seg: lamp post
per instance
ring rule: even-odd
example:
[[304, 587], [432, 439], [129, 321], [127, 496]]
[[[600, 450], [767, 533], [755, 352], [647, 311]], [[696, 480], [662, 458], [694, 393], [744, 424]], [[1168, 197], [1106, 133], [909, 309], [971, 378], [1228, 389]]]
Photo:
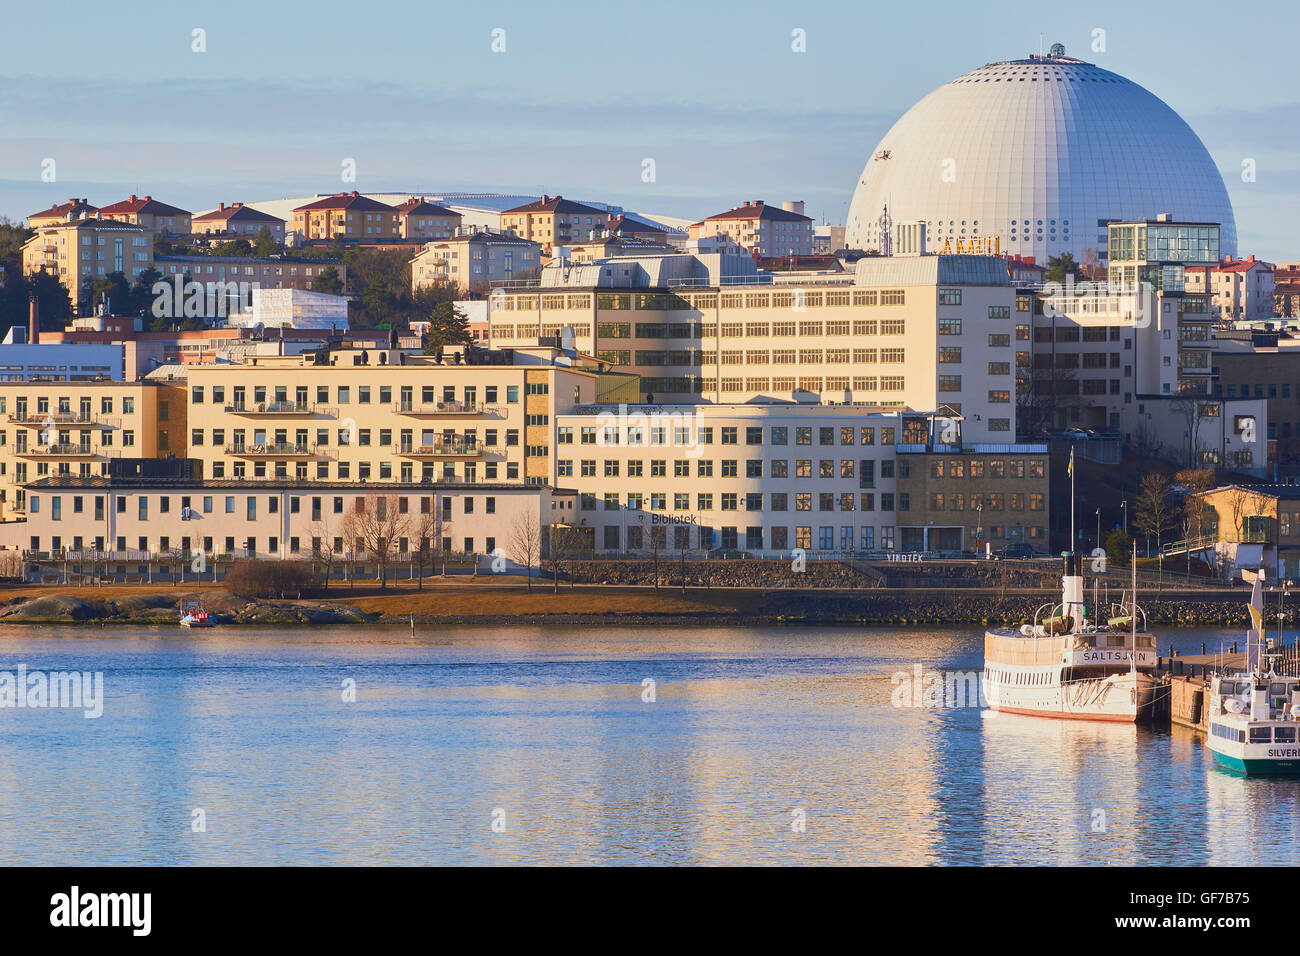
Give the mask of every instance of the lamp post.
[[1100, 536], [1100, 526], [1101, 510], [1099, 506], [1096, 511], [1097, 523], [1097, 530], [1096, 547], [1099, 551], [1101, 549]]
[[1128, 533], [1127, 510], [1127, 501], [1125, 498], [1121, 503], [1121, 507], [1123, 514], [1123, 525], [1126, 538]]

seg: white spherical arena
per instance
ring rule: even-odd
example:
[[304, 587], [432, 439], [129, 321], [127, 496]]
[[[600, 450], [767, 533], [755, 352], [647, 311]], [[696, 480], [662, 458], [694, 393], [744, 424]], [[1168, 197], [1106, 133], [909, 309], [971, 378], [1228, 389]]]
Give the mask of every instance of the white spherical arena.
[[1168, 105], [1139, 85], [1094, 65], [1066, 56], [1058, 44], [1049, 55], [989, 64], [954, 80], [929, 94], [899, 119], [874, 150], [857, 184], [846, 219], [848, 248], [881, 250], [881, 221], [887, 207], [890, 222], [926, 222], [928, 251], [941, 251], [944, 241], [995, 240], [1003, 252], [1034, 257], [1039, 262], [1068, 251], [1081, 263], [1106, 257], [1105, 221], [1153, 219], [1166, 212], [1176, 221], [1220, 223], [1220, 253], [1236, 254], [1235, 220], [1222, 177], [1197, 135]]

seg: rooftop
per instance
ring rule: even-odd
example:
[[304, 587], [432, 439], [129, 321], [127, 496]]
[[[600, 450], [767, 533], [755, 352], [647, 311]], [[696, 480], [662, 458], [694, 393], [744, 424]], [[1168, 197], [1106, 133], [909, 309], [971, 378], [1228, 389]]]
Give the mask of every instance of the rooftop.
[[395, 208], [384, 203], [369, 198], [360, 194], [355, 190], [349, 193], [343, 192], [316, 200], [297, 207], [292, 211], [331, 210], [337, 209], [341, 210], [394, 212]]
[[603, 216], [609, 215], [604, 211], [575, 201], [564, 199], [562, 195], [550, 196], [545, 194], [536, 201], [502, 211], [502, 215], [551, 212], [549, 213], [589, 214]]
[[124, 200], [99, 209], [101, 216], [106, 215], [132, 213], [144, 213], [153, 215], [174, 216], [183, 216], [190, 215], [189, 211], [155, 200], [150, 196], [138, 197], [133, 194]]

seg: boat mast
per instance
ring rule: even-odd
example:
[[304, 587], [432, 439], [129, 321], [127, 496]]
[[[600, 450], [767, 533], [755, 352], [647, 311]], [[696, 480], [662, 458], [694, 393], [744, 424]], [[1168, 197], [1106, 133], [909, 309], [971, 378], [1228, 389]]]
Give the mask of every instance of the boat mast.
[[1131, 569], [1132, 580], [1130, 616], [1130, 654], [1131, 673], [1135, 672], [1136, 646], [1136, 623], [1138, 608], [1136, 602], [1137, 579], [1136, 574], [1136, 545], [1135, 540], [1132, 544]]

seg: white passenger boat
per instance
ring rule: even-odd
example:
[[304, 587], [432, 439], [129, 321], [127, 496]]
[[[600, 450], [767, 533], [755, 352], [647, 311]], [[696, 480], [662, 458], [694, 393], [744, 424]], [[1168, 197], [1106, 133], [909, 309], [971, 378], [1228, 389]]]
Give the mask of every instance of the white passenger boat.
[[1264, 638], [1263, 601], [1264, 572], [1262, 568], [1255, 576], [1250, 605], [1252, 625], [1247, 634], [1245, 667], [1241, 671], [1212, 677], [1210, 691], [1207, 745], [1219, 766], [1242, 775], [1300, 775], [1300, 678], [1278, 676], [1266, 664], [1262, 650]]
[[1040, 607], [1032, 624], [986, 631], [983, 692], [990, 710], [1031, 716], [1100, 721], [1132, 722], [1149, 714], [1156, 687], [1152, 673], [1157, 664], [1155, 636], [1147, 630], [1145, 615], [1136, 602], [1136, 571], [1132, 590], [1103, 624], [1090, 620], [1080, 570], [1080, 556], [1072, 553], [1065, 555], [1061, 602]]

